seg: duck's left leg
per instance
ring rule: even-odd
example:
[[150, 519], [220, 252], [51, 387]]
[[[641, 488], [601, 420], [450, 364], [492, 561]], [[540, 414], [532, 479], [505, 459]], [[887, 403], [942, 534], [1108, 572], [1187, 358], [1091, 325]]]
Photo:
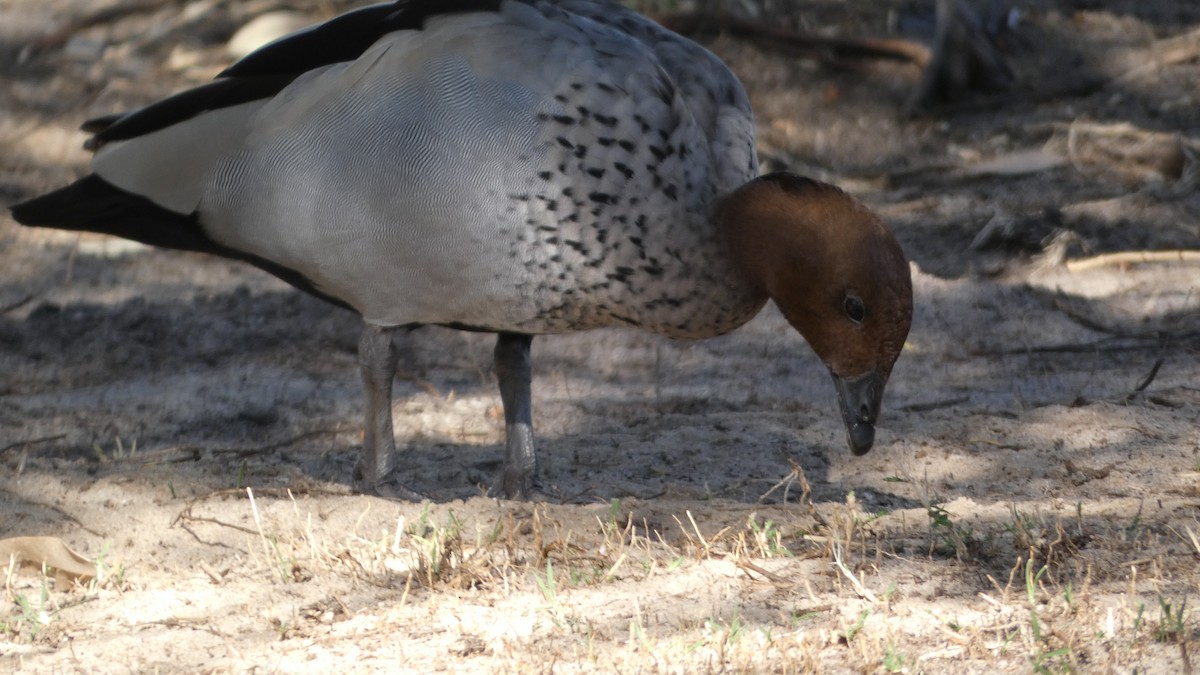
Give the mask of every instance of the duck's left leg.
[[363, 450], [354, 472], [354, 487], [358, 492], [411, 501], [422, 501], [422, 495], [393, 479], [385, 482], [395, 467], [395, 444], [392, 419], [392, 388], [398, 357], [392, 338], [393, 329], [366, 324], [361, 334], [358, 349], [358, 357], [364, 386], [366, 407]]
[[499, 333], [495, 347], [494, 360], [506, 423], [506, 446], [502, 470], [491, 489], [491, 494], [511, 499], [527, 499], [536, 488], [538, 468], [532, 427], [531, 400], [531, 335], [508, 333]]

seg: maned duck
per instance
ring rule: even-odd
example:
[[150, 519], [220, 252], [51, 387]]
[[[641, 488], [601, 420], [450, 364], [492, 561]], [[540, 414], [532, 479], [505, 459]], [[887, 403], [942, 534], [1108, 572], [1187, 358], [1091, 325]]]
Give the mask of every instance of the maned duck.
[[853, 454], [869, 451], [885, 384], [911, 325], [910, 269], [894, 236], [866, 207], [834, 187], [784, 172], [757, 177], [753, 115], [741, 84], [719, 59], [698, 45], [609, 0], [401, 0], [358, 9], [265, 46], [231, 66], [211, 82], [134, 111], [88, 121], [94, 173], [67, 187], [12, 207], [15, 219], [26, 225], [101, 232], [164, 247], [205, 252], [247, 261], [308, 292], [362, 314], [365, 323], [358, 349], [367, 402], [364, 450], [354, 474], [357, 489], [409, 498], [419, 495], [389, 477], [394, 467], [391, 390], [397, 360], [392, 331], [430, 324], [498, 333], [494, 358], [508, 434], [502, 471], [492, 489], [505, 497], [528, 497], [538, 478], [531, 417], [531, 337], [623, 324], [678, 339], [712, 338], [744, 324], [771, 298], [830, 369]]

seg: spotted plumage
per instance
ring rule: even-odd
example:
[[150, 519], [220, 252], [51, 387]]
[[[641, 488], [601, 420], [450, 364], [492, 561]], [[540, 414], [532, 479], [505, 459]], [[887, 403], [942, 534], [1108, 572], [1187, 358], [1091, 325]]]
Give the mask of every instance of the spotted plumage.
[[[773, 298], [833, 371], [853, 450], [870, 448], [883, 385], [908, 330], [912, 293], [902, 253], [885, 227], [841, 191], [785, 174], [758, 179], [750, 103], [734, 75], [709, 51], [608, 0], [401, 0], [365, 7], [267, 46], [225, 70], [214, 82], [129, 113], [91, 120], [94, 175], [13, 209], [18, 221], [28, 224], [105, 232], [154, 244], [244, 259], [304, 289], [361, 313], [366, 323], [360, 350], [368, 402], [365, 452], [356, 477], [361, 488], [377, 490], [393, 467], [389, 389], [395, 360], [389, 332], [394, 327], [435, 324], [500, 333], [495, 357], [509, 434], [499, 493], [524, 497], [537, 477], [529, 400], [530, 336], [627, 325], [674, 338], [703, 339], [735, 329]], [[866, 314], [846, 317], [844, 299], [862, 300]]]

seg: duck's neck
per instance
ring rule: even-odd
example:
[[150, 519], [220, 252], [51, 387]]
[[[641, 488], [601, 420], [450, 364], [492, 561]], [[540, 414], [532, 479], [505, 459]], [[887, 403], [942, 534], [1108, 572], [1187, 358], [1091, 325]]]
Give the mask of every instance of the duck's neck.
[[716, 206], [714, 217], [721, 239], [737, 269], [756, 290], [767, 296], [774, 296], [778, 291], [782, 273], [786, 272], [789, 281], [795, 281], [795, 274], [817, 266], [808, 259], [821, 254], [823, 236], [820, 217], [809, 217], [810, 204], [788, 197], [773, 183], [771, 175], [754, 180], [722, 198]]

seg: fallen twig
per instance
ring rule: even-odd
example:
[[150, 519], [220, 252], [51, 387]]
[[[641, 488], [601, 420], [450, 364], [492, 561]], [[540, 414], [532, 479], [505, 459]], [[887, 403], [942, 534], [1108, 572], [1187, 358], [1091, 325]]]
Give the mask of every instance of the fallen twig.
[[801, 494], [797, 501], [801, 504], [806, 504], [812, 510], [811, 497], [811, 489], [803, 469], [794, 459], [788, 458], [791, 465], [791, 472], [758, 498], [759, 504], [781, 487], [784, 489], [783, 501], [786, 505], [791, 485], [795, 482], [799, 482], [801, 487]]
[[204, 516], [196, 516], [191, 513], [192, 508], [198, 501], [212, 495], [206, 495], [203, 497], [199, 497], [192, 500], [180, 511], [172, 521], [171, 526], [188, 522], [206, 522], [216, 524], [223, 527], [227, 527], [251, 534], [257, 534], [255, 530], [233, 523], [222, 521], [215, 518]]
[[66, 434], [58, 434], [59, 435], [24, 440], [16, 442], [0, 448], [0, 455], [2, 455], [8, 451], [11, 450], [24, 447], [35, 444], [59, 440], [66, 437]]
[[720, 32], [751, 41], [757, 45], [793, 56], [813, 58], [824, 61], [840, 62], [849, 59], [880, 59], [909, 62], [923, 68], [931, 60], [931, 50], [923, 44], [903, 39], [845, 38], [832, 37], [783, 29], [773, 25], [740, 18], [725, 12], [685, 11], [657, 17], [660, 24], [676, 32], [693, 35], [708, 32]]
[[1188, 535], [1190, 541], [1192, 545], [1195, 550], [1197, 556], [1200, 556], [1200, 537], [1197, 537], [1196, 533], [1188, 526], [1185, 526], [1185, 529]]
[[1165, 250], [1161, 251], [1129, 251], [1109, 253], [1083, 259], [1067, 260], [1066, 264], [1067, 270], [1073, 272], [1084, 271], [1110, 265], [1120, 265], [1171, 262], [1200, 262], [1200, 250]]
[[1128, 123], [1105, 124], [1088, 122], [1077, 119], [1065, 126], [1067, 157], [1076, 171], [1085, 174], [1089, 171], [1088, 165], [1096, 165], [1096, 170], [1127, 175], [1142, 181], [1162, 179], [1179, 182], [1187, 171], [1189, 146], [1188, 141], [1178, 133], [1143, 129]]
[[912, 404], [900, 407], [899, 410], [903, 412], [924, 412], [944, 408], [951, 407], [970, 401], [970, 396], [962, 396], [953, 398], [921, 403]]
[[293, 437], [258, 447], [215, 449], [211, 451], [214, 455], [233, 454], [239, 457], [246, 457], [258, 454], [268, 453], [297, 443], [315, 437], [341, 433], [345, 430], [338, 428], [331, 429], [321, 429], [308, 431]]
[[781, 584], [794, 585], [795, 582], [765, 569], [748, 560], [738, 560], [735, 564], [739, 568], [749, 572], [754, 572], [775, 583]]
[[[61, 519], [66, 521], [96, 537], [103, 539], [111, 536], [98, 531], [88, 526], [73, 515], [59, 507], [23, 496], [18, 499], [25, 505], [29, 505], [52, 512], [58, 515]], [[0, 498], [8, 500], [8, 503], [16, 503], [18, 497], [0, 489]]]
[[1160, 357], [1155, 362], [1150, 370], [1138, 383], [1133, 391], [1138, 392], [1144, 391], [1153, 381], [1164, 362], [1164, 358]]
[[832, 549], [833, 557], [833, 566], [845, 577], [850, 581], [856, 593], [864, 599], [873, 604], [877, 604], [878, 600], [874, 593], [867, 588], [857, 577], [853, 572], [846, 567], [842, 560], [843, 556], [840, 544], [834, 544]]
[[1058, 344], [1054, 345], [1041, 345], [996, 349], [980, 349], [970, 350], [967, 354], [973, 357], [989, 357], [1040, 354], [1071, 353], [1098, 353], [1121, 352], [1140, 349], [1162, 349], [1163, 342], [1160, 336], [1128, 336], [1116, 335], [1091, 342]]
[[35, 299], [38, 295], [34, 294], [28, 294], [20, 299], [7, 305], [0, 306], [0, 314], [6, 314], [22, 307]]
[[[204, 522], [234, 529], [250, 534], [259, 534], [259, 530], [246, 527], [207, 516], [197, 516], [192, 514], [193, 507], [202, 501], [215, 497], [228, 496], [253, 499], [248, 488], [229, 488], [217, 490], [192, 498], [170, 523], [172, 527], [178, 524], [182, 526], [189, 522]], [[296, 488], [257, 488], [258, 497], [266, 496], [277, 499], [290, 498], [295, 494]], [[312, 493], [345, 496], [342, 492], [309, 488], [305, 488], [305, 493]]]
[[1163, 357], [1159, 357], [1153, 364], [1147, 374], [1138, 381], [1133, 390], [1130, 391], [1121, 399], [1121, 403], [1128, 404], [1135, 399], [1144, 393], [1148, 386], [1153, 382], [1165, 360]]
[[1143, 78], [1144, 76], [1165, 66], [1173, 65], [1190, 61], [1200, 56], [1200, 30], [1195, 30], [1184, 34], [1160, 40], [1150, 47], [1149, 54], [1138, 58], [1143, 64], [1132, 68], [1111, 79], [1106, 85], [1113, 86], [1125, 85]]

